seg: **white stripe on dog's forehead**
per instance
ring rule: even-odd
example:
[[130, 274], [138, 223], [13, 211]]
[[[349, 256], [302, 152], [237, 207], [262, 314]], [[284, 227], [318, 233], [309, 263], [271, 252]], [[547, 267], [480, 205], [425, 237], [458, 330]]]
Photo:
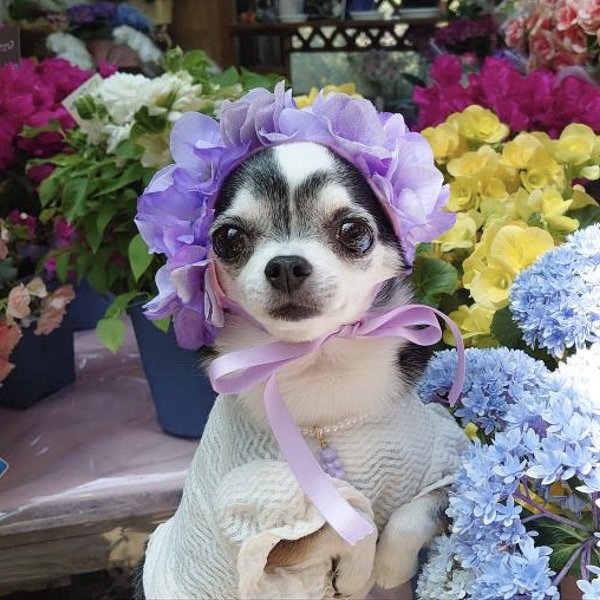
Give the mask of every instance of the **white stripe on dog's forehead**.
[[274, 147], [274, 155], [282, 174], [291, 188], [296, 187], [306, 180], [309, 176], [318, 171], [335, 171], [335, 161], [334, 157], [328, 149], [318, 144], [310, 142], [299, 142], [286, 144]]

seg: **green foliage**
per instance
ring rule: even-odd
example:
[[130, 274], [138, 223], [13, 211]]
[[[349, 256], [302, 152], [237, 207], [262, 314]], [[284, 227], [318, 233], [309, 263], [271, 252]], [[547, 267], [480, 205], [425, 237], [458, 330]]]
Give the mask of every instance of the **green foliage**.
[[125, 326], [123, 320], [119, 318], [103, 318], [98, 323], [96, 329], [99, 338], [106, 347], [115, 354], [123, 342], [125, 333]]
[[567, 213], [567, 216], [577, 219], [580, 225], [578, 229], [582, 229], [594, 224], [600, 223], [600, 206], [596, 204], [597, 205], [588, 205], [580, 209], [572, 210]]
[[412, 279], [415, 287], [418, 301], [434, 307], [438, 307], [444, 295], [454, 293], [458, 286], [458, 273], [457, 269], [448, 263], [439, 259], [419, 254], [416, 258], [414, 263]]

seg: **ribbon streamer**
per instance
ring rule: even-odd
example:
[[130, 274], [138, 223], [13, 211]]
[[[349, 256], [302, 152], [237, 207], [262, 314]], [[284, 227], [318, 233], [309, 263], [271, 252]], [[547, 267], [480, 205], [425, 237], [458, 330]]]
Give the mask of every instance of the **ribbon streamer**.
[[275, 375], [286, 366], [307, 356], [334, 338], [378, 338], [395, 337], [405, 339], [422, 346], [430, 346], [442, 339], [442, 330], [436, 316], [444, 320], [455, 338], [458, 357], [457, 374], [447, 397], [451, 406], [457, 401], [462, 389], [465, 373], [464, 343], [456, 324], [439, 310], [423, 305], [411, 304], [398, 307], [382, 314], [369, 315], [352, 325], [347, 325], [332, 333], [313, 341], [296, 343], [276, 342], [264, 346], [238, 350], [219, 357], [209, 366], [209, 374], [214, 390], [219, 393], [241, 393], [266, 380], [263, 398], [268, 421], [281, 450], [298, 482], [313, 504], [329, 524], [344, 540], [353, 545], [374, 531], [373, 526], [342, 497], [331, 479], [323, 470], [313, 455], [292, 418], [279, 391]]

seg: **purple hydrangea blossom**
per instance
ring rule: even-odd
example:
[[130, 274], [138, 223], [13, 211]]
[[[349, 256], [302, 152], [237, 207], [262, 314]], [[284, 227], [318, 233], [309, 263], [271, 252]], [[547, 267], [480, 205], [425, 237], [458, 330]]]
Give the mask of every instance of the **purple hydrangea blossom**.
[[434, 164], [432, 152], [426, 140], [419, 134], [409, 132], [401, 115], [378, 112], [368, 100], [355, 98], [342, 94], [321, 94], [310, 108], [297, 109], [291, 92], [280, 83], [272, 93], [264, 89], [254, 89], [237, 101], [223, 103], [218, 122], [208, 116], [196, 113], [186, 113], [174, 126], [171, 136], [171, 152], [175, 162], [157, 173], [139, 200], [136, 221], [140, 233], [152, 252], [164, 254], [168, 261], [157, 277], [159, 296], [146, 306], [146, 314], [150, 319], [173, 315], [179, 345], [193, 350], [214, 337], [214, 329], [203, 312], [204, 274], [210, 262], [210, 242], [208, 237], [216, 195], [226, 176], [249, 155], [264, 148], [290, 142], [309, 141], [327, 146], [353, 163], [365, 177], [386, 208], [403, 247], [407, 262], [412, 263], [417, 243], [433, 240], [453, 225], [455, 216], [443, 210], [449, 196], [442, 175]]

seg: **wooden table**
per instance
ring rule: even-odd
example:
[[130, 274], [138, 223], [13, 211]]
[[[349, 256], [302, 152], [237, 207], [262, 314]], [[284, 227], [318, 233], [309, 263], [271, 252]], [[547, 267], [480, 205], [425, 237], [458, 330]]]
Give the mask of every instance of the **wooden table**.
[[115, 357], [99, 345], [93, 332], [82, 332], [76, 338], [77, 382], [24, 412], [0, 408], [0, 454], [11, 466], [0, 482], [0, 594], [65, 585], [72, 575], [102, 570], [115, 566], [132, 567], [140, 560], [148, 534], [173, 512], [179, 501], [184, 477], [197, 442], [170, 437], [162, 432], [156, 422], [154, 409], [133, 336], [129, 332], [123, 349]]

